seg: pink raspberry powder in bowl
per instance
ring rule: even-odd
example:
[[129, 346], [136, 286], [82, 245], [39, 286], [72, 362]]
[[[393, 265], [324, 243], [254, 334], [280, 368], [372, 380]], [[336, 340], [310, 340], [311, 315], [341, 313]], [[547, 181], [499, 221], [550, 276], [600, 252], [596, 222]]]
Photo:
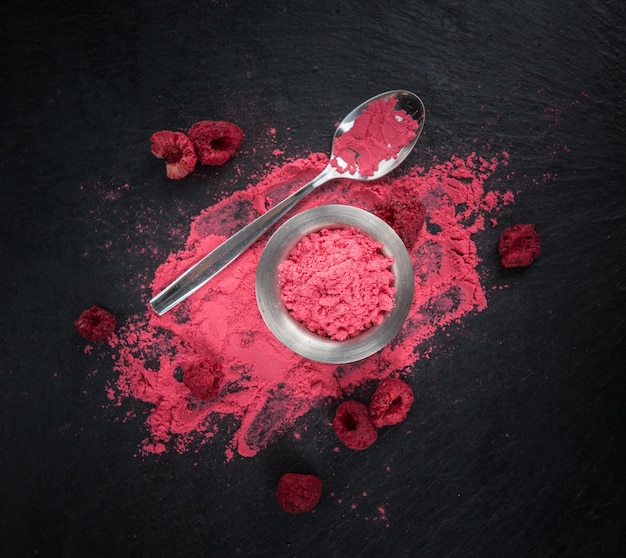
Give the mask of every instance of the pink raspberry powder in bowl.
[[314, 333], [340, 341], [353, 337], [375, 325], [380, 324], [393, 307], [395, 294], [394, 275], [391, 269], [393, 258], [383, 253], [381, 244], [354, 227], [329, 229], [325, 228], [302, 239], [286, 259], [278, 266], [278, 277], [282, 300], [292, 316]]
[[412, 304], [414, 289], [414, 273], [410, 257], [403, 242], [392, 228], [371, 212], [345, 205], [325, 205], [304, 211], [284, 223], [268, 241], [258, 266], [256, 277], [256, 291], [258, 306], [265, 323], [277, 339], [297, 354], [318, 362], [347, 363], [363, 359], [382, 349], [400, 330]]

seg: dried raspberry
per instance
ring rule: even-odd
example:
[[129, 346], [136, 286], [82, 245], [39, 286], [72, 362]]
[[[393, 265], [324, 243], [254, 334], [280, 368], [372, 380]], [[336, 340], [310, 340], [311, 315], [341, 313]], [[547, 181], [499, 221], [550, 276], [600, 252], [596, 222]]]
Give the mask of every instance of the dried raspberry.
[[166, 159], [166, 167], [167, 177], [171, 179], [181, 179], [193, 171], [196, 163], [197, 159], [192, 143], [186, 135], [180, 132], [164, 131], [155, 132], [151, 137], [151, 152], [158, 158]]
[[207, 359], [195, 363], [184, 370], [183, 377], [183, 382], [190, 391], [192, 395], [200, 399], [205, 400], [215, 399], [219, 394], [224, 375], [221, 363], [215, 359]]
[[393, 228], [409, 250], [413, 248], [424, 224], [426, 213], [426, 208], [423, 203], [417, 200], [402, 201], [399, 199], [391, 199], [375, 208], [375, 214]]
[[74, 324], [80, 335], [91, 342], [99, 342], [105, 340], [114, 332], [116, 325], [116, 319], [110, 312], [98, 306], [94, 305], [82, 312]]
[[365, 404], [352, 400], [340, 404], [336, 412], [333, 422], [333, 428], [338, 437], [348, 448], [356, 450], [362, 450], [368, 447], [376, 441], [377, 437], [377, 431], [372, 422], [367, 408]]
[[541, 254], [540, 237], [533, 224], [516, 224], [504, 230], [499, 241], [498, 250], [501, 260], [501, 265], [506, 268], [521, 267], [527, 267]]
[[200, 121], [193, 125], [188, 132], [188, 136], [194, 147], [198, 160], [205, 165], [222, 165], [235, 155], [244, 137], [243, 131], [236, 125], [230, 122], [218, 121]]
[[317, 476], [309, 474], [286, 473], [279, 479], [276, 490], [276, 499], [280, 506], [286, 511], [293, 514], [309, 512], [313, 510], [320, 500], [322, 491], [322, 482]]
[[373, 394], [369, 409], [369, 412], [373, 423], [376, 428], [398, 424], [403, 421], [406, 417], [414, 400], [414, 395], [410, 386], [405, 382], [399, 379], [386, 379], [381, 382]]

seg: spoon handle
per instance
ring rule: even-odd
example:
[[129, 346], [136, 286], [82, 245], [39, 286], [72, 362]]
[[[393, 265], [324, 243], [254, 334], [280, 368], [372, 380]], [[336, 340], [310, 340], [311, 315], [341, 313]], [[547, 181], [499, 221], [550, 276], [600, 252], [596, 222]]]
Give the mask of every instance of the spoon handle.
[[329, 164], [319, 175], [269, 210], [244, 227], [217, 247], [201, 260], [195, 264], [150, 300], [150, 305], [157, 314], [162, 315], [192, 294], [238, 257], [265, 232], [278, 221], [303, 198], [316, 188], [329, 180], [339, 176]]

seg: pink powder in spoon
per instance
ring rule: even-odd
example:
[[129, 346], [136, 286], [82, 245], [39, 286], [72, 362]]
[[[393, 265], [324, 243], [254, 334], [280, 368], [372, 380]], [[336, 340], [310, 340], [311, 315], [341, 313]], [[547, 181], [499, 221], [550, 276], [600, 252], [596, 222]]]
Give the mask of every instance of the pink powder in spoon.
[[396, 99], [383, 100], [371, 102], [367, 107], [355, 120], [352, 127], [334, 142], [333, 156], [330, 162], [339, 172], [358, 173], [362, 176], [372, 176], [376, 172], [381, 161], [396, 158], [401, 148], [407, 146], [416, 135], [418, 122], [403, 110], [395, 110]]
[[284, 304], [294, 318], [312, 332], [341, 342], [355, 336], [375, 325], [380, 324], [393, 307], [395, 294], [394, 275], [391, 269], [394, 259], [383, 254], [381, 244], [357, 229], [349, 227], [343, 228], [325, 229], [309, 234], [297, 244], [285, 261], [278, 266], [278, 282]]
[[[408, 202], [418, 199], [426, 206], [427, 223], [409, 252], [415, 271], [415, 300], [400, 334], [379, 352], [359, 362], [340, 366], [312, 362], [293, 353], [274, 338], [263, 321], [255, 300], [255, 271], [265, 242], [260, 240], [198, 292], [163, 317], [148, 308], [147, 300], [227, 237], [320, 172], [328, 162], [326, 155], [314, 154], [272, 170], [258, 184], [234, 193], [204, 211], [193, 220], [184, 249], [170, 255], [157, 270], [150, 291], [146, 293], [146, 312], [127, 320], [110, 340], [117, 376], [107, 390], [114, 405], [140, 400], [136, 413], [143, 413], [147, 402], [146, 433], [142, 451], [157, 454], [171, 448], [183, 452], [198, 444], [211, 442], [217, 432], [231, 440], [224, 450], [228, 459], [236, 452], [243, 456], [253, 456], [313, 407], [348, 392], [365, 382], [383, 379], [411, 366], [428, 350], [424, 343], [438, 330], [468, 314], [486, 308], [486, 298], [477, 269], [480, 258], [471, 235], [485, 228], [485, 214], [513, 196], [495, 191], [485, 194], [484, 184], [506, 157], [485, 159], [473, 153], [465, 158], [454, 157], [427, 170], [414, 167], [401, 176], [388, 176], [372, 183], [342, 179], [321, 188], [300, 203], [299, 212], [317, 205], [347, 202], [373, 212], [391, 199]], [[216, 397], [205, 401], [194, 397], [182, 379], [182, 372], [195, 364], [218, 356], [223, 374]]]

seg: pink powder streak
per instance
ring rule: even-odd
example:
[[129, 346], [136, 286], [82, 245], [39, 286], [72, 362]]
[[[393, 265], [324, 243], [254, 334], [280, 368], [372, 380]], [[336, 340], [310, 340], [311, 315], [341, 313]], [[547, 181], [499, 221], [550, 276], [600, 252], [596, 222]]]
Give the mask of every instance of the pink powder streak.
[[[256, 305], [254, 284], [256, 267], [266, 240], [259, 241], [223, 272], [174, 310], [161, 317], [150, 310], [129, 320], [111, 341], [118, 378], [108, 391], [117, 395], [112, 405], [130, 397], [152, 405], [146, 421], [148, 433], [141, 447], [144, 453], [160, 453], [172, 448], [184, 453], [193, 444], [209, 442], [224, 423], [238, 425], [224, 453], [228, 461], [235, 454], [252, 457], [313, 407], [348, 392], [365, 382], [383, 379], [411, 367], [420, 357], [419, 347], [439, 329], [474, 311], [482, 311], [488, 303], [476, 268], [480, 260], [472, 235], [485, 228], [485, 213], [513, 201], [512, 193], [485, 193], [484, 184], [507, 156], [486, 160], [473, 153], [465, 158], [455, 157], [426, 171], [414, 167], [403, 175], [366, 183], [340, 179], [318, 190], [298, 207], [298, 211], [327, 203], [349, 203], [370, 211], [389, 199], [419, 199], [426, 205], [428, 227], [424, 228], [410, 253], [415, 271], [416, 288], [413, 306], [401, 333], [378, 353], [357, 363], [340, 366], [316, 363], [299, 357], [280, 344], [266, 328]], [[154, 294], [234, 232], [318, 174], [328, 164], [326, 155], [314, 154], [271, 171], [260, 183], [235, 193], [195, 217], [184, 249], [171, 255], [157, 270], [151, 287]], [[220, 398], [207, 402], [194, 399], [180, 379], [183, 368], [214, 353], [222, 358], [225, 375]]]

